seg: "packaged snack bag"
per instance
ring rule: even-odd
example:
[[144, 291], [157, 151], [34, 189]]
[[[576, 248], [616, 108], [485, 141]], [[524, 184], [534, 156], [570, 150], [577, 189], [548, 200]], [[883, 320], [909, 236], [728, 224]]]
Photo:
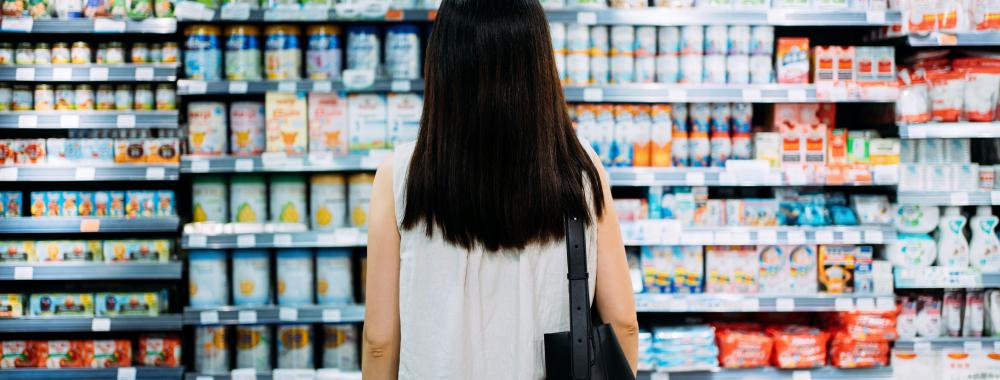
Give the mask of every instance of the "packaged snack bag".
[[767, 335], [774, 339], [774, 352], [771, 359], [774, 366], [785, 369], [822, 367], [825, 363], [827, 343], [829, 339], [829, 334], [817, 328], [798, 325], [788, 325], [784, 326], [773, 326], [766, 329]]
[[850, 339], [865, 342], [888, 342], [896, 340], [899, 336], [896, 328], [898, 311], [889, 311], [887, 312], [847, 312], [837, 314], [837, 320], [841, 329]]
[[767, 366], [772, 353], [773, 340], [760, 330], [760, 327], [752, 324], [716, 324], [716, 339], [719, 349], [719, 364], [725, 368], [751, 368]]
[[853, 340], [847, 332], [843, 331], [837, 331], [834, 336], [830, 349], [830, 358], [833, 365], [839, 368], [859, 368], [881, 366], [887, 365], [890, 351], [890, 343], [886, 342], [868, 342]]

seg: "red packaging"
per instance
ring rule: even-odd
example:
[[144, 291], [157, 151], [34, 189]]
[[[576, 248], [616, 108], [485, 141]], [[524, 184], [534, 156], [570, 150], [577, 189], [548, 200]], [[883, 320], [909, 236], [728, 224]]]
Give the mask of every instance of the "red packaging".
[[0, 346], [0, 368], [4, 369], [15, 368], [44, 368], [47, 357], [48, 349], [47, 341], [26, 341], [20, 340], [18, 341], [4, 341]]
[[725, 368], [750, 368], [767, 366], [769, 361], [773, 345], [772, 339], [762, 332], [759, 327], [751, 324], [717, 324], [716, 329], [716, 338], [719, 349], [719, 361], [721, 366]]
[[841, 368], [857, 368], [881, 366], [887, 366], [890, 350], [890, 343], [886, 342], [864, 342], [851, 339], [849, 334], [843, 331], [838, 331], [834, 336], [830, 351], [831, 362], [835, 366]]
[[847, 312], [838, 314], [838, 320], [842, 330], [849, 335], [850, 339], [858, 341], [871, 342], [887, 342], [896, 340], [899, 336], [896, 327], [897, 310], [888, 312]]
[[45, 362], [45, 368], [89, 368], [93, 361], [93, 341], [69, 340], [50, 340], [47, 345], [47, 358]]
[[789, 325], [787, 326], [773, 326], [766, 329], [767, 334], [774, 340], [774, 352], [772, 356], [772, 364], [779, 368], [791, 369], [798, 368], [812, 368], [824, 366], [826, 359], [826, 348], [829, 338], [829, 334], [817, 328], [797, 325]]
[[180, 338], [175, 335], [152, 335], [139, 337], [139, 348], [137, 360], [139, 364], [147, 366], [166, 367], [178, 367], [181, 362], [181, 345]]
[[132, 362], [132, 346], [130, 340], [117, 339], [113, 340], [94, 340], [91, 345], [92, 349], [91, 353], [92, 357], [91, 368], [103, 368], [126, 367], [130, 366]]

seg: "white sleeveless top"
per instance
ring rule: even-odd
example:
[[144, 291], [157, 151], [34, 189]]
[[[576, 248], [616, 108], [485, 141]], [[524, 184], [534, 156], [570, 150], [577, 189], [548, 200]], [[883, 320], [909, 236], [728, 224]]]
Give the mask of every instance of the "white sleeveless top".
[[[426, 237], [422, 225], [410, 230], [400, 230], [400, 322], [401, 334], [399, 380], [459, 379], [544, 380], [543, 334], [569, 330], [567, 263], [565, 241], [544, 246], [532, 245], [522, 251], [485, 252], [479, 249], [470, 251], [447, 242], [436, 232], [433, 237]], [[414, 143], [400, 145], [395, 151], [393, 180], [397, 229], [401, 223], [405, 208], [405, 185]], [[596, 231], [592, 225], [586, 230], [590, 296], [593, 301], [596, 272]]]

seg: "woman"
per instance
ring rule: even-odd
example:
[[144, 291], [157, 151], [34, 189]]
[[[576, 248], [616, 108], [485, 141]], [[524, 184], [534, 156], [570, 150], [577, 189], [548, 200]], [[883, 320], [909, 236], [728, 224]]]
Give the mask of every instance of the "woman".
[[363, 359], [364, 379], [544, 379], [543, 335], [569, 329], [567, 258], [564, 236], [564, 216], [579, 216], [585, 219], [590, 293], [601, 320], [612, 325], [632, 369], [637, 361], [637, 322], [626, 258], [607, 178], [594, 155], [576, 138], [559, 82], [546, 19], [538, 0], [443, 0], [426, 52], [425, 100], [418, 142], [401, 146], [377, 170], [370, 210]]

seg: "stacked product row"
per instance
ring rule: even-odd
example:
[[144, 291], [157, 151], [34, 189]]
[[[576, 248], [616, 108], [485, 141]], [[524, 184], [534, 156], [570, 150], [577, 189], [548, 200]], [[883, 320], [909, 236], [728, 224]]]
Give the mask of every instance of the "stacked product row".
[[127, 111], [176, 110], [176, 91], [173, 84], [164, 83], [155, 85], [149, 84], [139, 84], [134, 86], [126, 84], [112, 85], [99, 85], [95, 87], [88, 84], [62, 84], [12, 85], [0, 84], [0, 111], [12, 110], [17, 111], [93, 111]]
[[[112, 292], [90, 293], [35, 293], [25, 296], [18, 294], [0, 294], [0, 307], [4, 312], [3, 317], [20, 317], [24, 316], [45, 317], [86, 317], [99, 316], [103, 317], [126, 316], [156, 316], [168, 310], [168, 299], [166, 289], [158, 292]], [[23, 301], [25, 297], [29, 300], [26, 308]]]
[[745, 9], [797, 9], [801, 8], [824, 9], [885, 9], [888, 1], [882, 0], [542, 0], [542, 4], [549, 8], [575, 7], [612, 8], [689, 8], [696, 7], [700, 8]]
[[[342, 249], [282, 249], [276, 250], [273, 268], [270, 251], [266, 250], [247, 249], [233, 251], [231, 255], [225, 251], [213, 250], [194, 250], [189, 252], [190, 305], [196, 308], [207, 308], [231, 305], [240, 306], [264, 306], [274, 304], [285, 306], [330, 305], [345, 305], [354, 303], [354, 278], [352, 274], [350, 250]], [[227, 270], [227, 257], [231, 257], [231, 271]], [[233, 295], [230, 303], [230, 290]], [[230, 272], [232, 279], [230, 287]]]
[[137, 345], [130, 339], [44, 340], [8, 340], [0, 341], [0, 369], [27, 368], [108, 368], [137, 366], [156, 367], [178, 367], [182, 365], [180, 336], [169, 334], [140, 335]]
[[58, 42], [51, 44], [42, 42], [33, 44], [26, 42], [17, 43], [16, 48], [10, 43], [6, 42], [0, 43], [0, 65], [89, 64], [93, 63], [114, 65], [123, 64], [127, 62], [135, 64], [158, 63], [177, 63], [179, 55], [179, 45], [175, 42], [155, 43], [149, 44], [142, 42], [133, 43], [128, 51], [124, 48], [124, 44], [120, 42], [101, 43], [97, 45], [96, 54], [93, 54], [88, 42], [78, 41], [71, 45], [65, 42]]
[[774, 43], [774, 28], [767, 26], [686, 26], [682, 27], [624, 26], [590, 26], [582, 24], [570, 24], [550, 23], [557, 65], [563, 82], [572, 85], [640, 83], [658, 83], [766, 84], [774, 81], [772, 57]]
[[172, 241], [163, 239], [155, 240], [70, 240], [48, 241], [6, 241], [0, 242], [0, 263], [24, 263], [28, 262], [49, 263], [78, 262], [98, 262], [111, 263], [134, 262], [168, 262], [171, 253]]
[[1000, 165], [982, 164], [972, 163], [971, 154], [971, 141], [967, 139], [922, 139], [918, 140], [902, 140], [899, 191], [989, 191], [1000, 187]]
[[904, 28], [911, 33], [943, 32], [950, 33], [962, 33], [967, 32], [982, 33], [1000, 31], [1000, 4], [989, 1], [923, 0], [921, 1], [895, 1], [891, 2], [898, 5], [903, 13]]
[[993, 289], [988, 290], [978, 289], [950, 289], [941, 294], [919, 293], [900, 297], [901, 307], [898, 322], [899, 333], [901, 338], [913, 339], [919, 336], [927, 338], [948, 337], [981, 337], [986, 336], [995, 337], [1000, 336], [1000, 303], [1000, 291]]
[[106, 137], [78, 137], [64, 138], [0, 140], [0, 165], [44, 165], [61, 166], [83, 164], [107, 165], [118, 164], [141, 163], [166, 164], [179, 162], [179, 138], [165, 136], [176, 136], [172, 130], [161, 130], [158, 137], [150, 137], [149, 130], [132, 130], [128, 131], [104, 130], [85, 133], [71, 133], [72, 136], [108, 136]]
[[194, 222], [225, 223], [262, 223], [267, 222], [308, 224], [315, 231], [328, 231], [345, 227], [367, 228], [367, 221], [372, 185], [375, 178], [370, 174], [355, 174], [348, 177], [337, 174], [317, 174], [307, 178], [301, 175], [275, 175], [268, 178], [263, 176], [243, 175], [231, 178], [227, 189], [227, 180], [221, 177], [201, 176], [195, 178], [192, 191]]
[[48, 0], [29, 1], [23, 0], [4, 0], [3, 5], [3, 16], [30, 17], [37, 19], [48, 19], [52, 18], [67, 19], [109, 17], [126, 17], [137, 20], [155, 17], [164, 18], [173, 17], [174, 0], [135, 0], [131, 1], [117, 0], [60, 0], [56, 1]]
[[[34, 217], [97, 216], [122, 217], [134, 218], [138, 217], [175, 216], [175, 198], [173, 190], [130, 190], [128, 191], [34, 191], [29, 194], [30, 215]], [[22, 215], [22, 192], [3, 192], [0, 204], [7, 207], [0, 207], [0, 214], [9, 217], [17, 217]]]
[[[322, 347], [322, 368], [346, 371], [357, 371], [360, 367], [358, 352], [359, 336], [357, 325], [327, 324], [319, 325], [323, 343], [318, 346], [316, 326], [303, 324], [283, 324], [274, 327], [261, 325], [243, 325], [232, 328], [222, 327], [199, 327], [195, 329], [195, 371], [200, 374], [229, 374], [232, 369], [251, 369], [258, 373], [269, 372], [272, 368], [287, 369], [314, 369], [314, 347]], [[231, 343], [232, 329], [235, 329], [235, 345]], [[232, 366], [230, 356], [235, 356]], [[231, 355], [233, 345], [236, 353]], [[277, 364], [272, 367], [272, 361]]]
[[[340, 4], [353, 5], [353, 3], [335, 0], [234, 0], [197, 0], [209, 9], [215, 9], [228, 6], [232, 4], [244, 5], [252, 9], [303, 9], [307, 11], [317, 11], [316, 7], [321, 7], [330, 8]], [[383, 4], [388, 6], [393, 9], [436, 9], [441, 5], [441, 0], [377, 0], [364, 3], [358, 3], [357, 6], [361, 7], [373, 2], [376, 5]]]
[[[967, 218], [959, 207], [946, 207], [943, 212], [936, 206], [902, 205], [896, 209], [895, 225], [899, 233], [898, 239], [889, 246], [888, 258], [896, 267], [907, 268], [929, 267], [933, 265], [941, 267], [960, 269], [972, 268], [988, 272], [1000, 270], [1000, 243], [996, 231], [1000, 219], [992, 214], [991, 206], [979, 206], [972, 218]], [[971, 232], [971, 240], [966, 237], [966, 224]], [[936, 230], [935, 238], [929, 234]]]
[[643, 292], [651, 294], [691, 293], [728, 294], [749, 294], [812, 295], [820, 293], [835, 294], [847, 293], [862, 294], [891, 294], [893, 283], [891, 268], [888, 262], [874, 259], [872, 246], [835, 245], [807, 245], [785, 245], [781, 246], [710, 246], [703, 248], [699, 246], [643, 247], [640, 260], [644, 280], [641, 287]]
[[381, 28], [370, 26], [354, 26], [346, 28], [346, 55], [344, 51], [344, 34], [337, 25], [312, 25], [306, 29], [306, 38], [302, 39], [300, 27], [293, 25], [270, 25], [264, 29], [264, 45], [260, 43], [259, 28], [248, 25], [227, 26], [225, 42], [220, 37], [220, 27], [213, 25], [195, 25], [187, 28], [184, 56], [186, 78], [204, 80], [296, 80], [304, 78], [319, 80], [339, 80], [343, 69], [376, 71], [383, 68], [387, 77], [394, 79], [419, 79], [422, 75], [420, 28], [414, 25], [402, 24], [388, 27], [383, 33]]
[[901, 96], [897, 102], [897, 121], [903, 123], [946, 122], [968, 121], [973, 122], [990, 122], [996, 120], [1000, 109], [1000, 58], [992, 57], [969, 57], [949, 59], [947, 51], [929, 53], [921, 57], [911, 68], [901, 71], [899, 75], [902, 88]]

